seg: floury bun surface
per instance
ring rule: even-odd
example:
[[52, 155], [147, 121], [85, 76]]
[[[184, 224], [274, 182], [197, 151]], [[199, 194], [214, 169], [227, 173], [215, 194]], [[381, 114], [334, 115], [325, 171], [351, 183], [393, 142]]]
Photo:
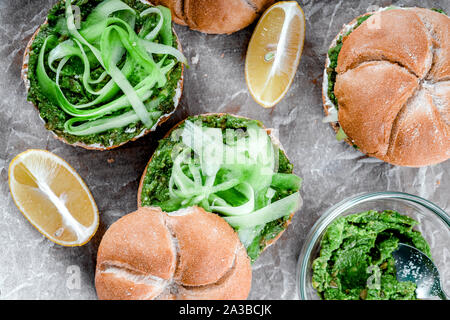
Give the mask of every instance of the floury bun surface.
[[162, 5], [171, 9], [175, 22], [182, 25], [185, 25], [192, 29], [206, 33], [217, 34], [229, 34], [241, 30], [249, 25], [266, 9], [276, 1], [274, 0], [216, 0], [212, 1], [208, 0], [149, 0], [155, 5]]
[[334, 93], [338, 102], [338, 118], [340, 126], [348, 137], [348, 140], [366, 154], [396, 165], [419, 167], [446, 161], [450, 156], [450, 38], [450, 18], [444, 14], [426, 9], [414, 8], [384, 10], [375, 13], [349, 34], [343, 36], [343, 43], [338, 58], [336, 70], [337, 74], [334, 89]]
[[182, 209], [168, 214], [155, 207], [142, 207], [116, 221], [105, 233], [98, 250], [95, 282], [98, 298], [104, 300], [112, 300], [191, 299], [195, 300], [212, 299], [224, 300], [233, 299], [246, 299], [250, 291], [252, 275], [250, 261], [237, 235], [225, 220], [214, 214], [197, 207]]

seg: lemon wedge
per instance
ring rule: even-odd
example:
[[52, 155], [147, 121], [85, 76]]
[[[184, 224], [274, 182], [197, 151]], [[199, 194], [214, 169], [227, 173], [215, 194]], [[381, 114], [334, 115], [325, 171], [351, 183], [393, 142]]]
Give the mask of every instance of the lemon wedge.
[[51, 241], [64, 246], [81, 246], [90, 240], [98, 228], [99, 218], [98, 210], [94, 199], [85, 183], [72, 167], [61, 158], [50, 152], [43, 150], [31, 149], [16, 156], [9, 165], [9, 186], [12, 197], [17, 207], [33, 226]]
[[305, 35], [305, 19], [303, 11], [296, 1], [283, 1], [276, 3], [267, 9], [260, 19], [254, 31], [250, 40], [247, 52], [245, 64], [245, 75], [248, 88], [252, 96], [257, 103], [266, 108], [274, 107], [284, 96], [288, 90], [294, 78], [301, 57]]

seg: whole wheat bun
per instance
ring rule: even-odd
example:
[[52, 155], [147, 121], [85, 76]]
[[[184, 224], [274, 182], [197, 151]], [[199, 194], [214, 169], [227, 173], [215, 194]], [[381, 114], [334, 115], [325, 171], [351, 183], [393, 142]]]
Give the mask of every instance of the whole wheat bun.
[[[338, 36], [343, 36], [343, 45], [338, 57], [337, 72], [334, 93], [338, 101], [338, 123], [331, 123], [336, 131], [340, 125], [348, 137], [347, 142], [358, 147], [364, 153], [395, 165], [418, 167], [440, 163], [450, 158], [450, 39], [448, 31], [450, 27], [450, 18], [443, 14], [431, 10], [418, 8], [406, 8], [381, 11], [375, 13], [347, 36], [348, 26], [345, 26]], [[327, 92], [324, 77], [323, 94], [325, 114], [328, 114]], [[349, 24], [355, 25], [356, 19]]]
[[196, 300], [213, 299], [217, 300], [246, 299], [250, 291], [252, 275], [250, 261], [237, 235], [225, 220], [198, 207], [183, 209], [168, 214], [155, 207], [142, 207], [113, 223], [103, 236], [98, 250], [95, 282], [98, 298], [102, 300], [140, 300], [165, 299]]
[[205, 33], [216, 34], [230, 34], [240, 30], [248, 26], [267, 8], [275, 2], [275, 0], [178, 0], [149, 0], [152, 4], [165, 6], [171, 9], [173, 18], [176, 23], [187, 26], [192, 29]]
[[[174, 98], [174, 108], [171, 112], [160, 117], [156, 124], [152, 128], [144, 130], [137, 136], [129, 140], [116, 145], [109, 146], [105, 146], [97, 144], [87, 144], [80, 142], [70, 143], [62, 137], [51, 131], [55, 138], [67, 144], [74, 146], [81, 147], [85, 149], [92, 150], [100, 150], [98, 151], [110, 150], [121, 146], [131, 141], [134, 141], [146, 135], [151, 132], [156, 130], [156, 128], [168, 120], [172, 114], [176, 111], [182, 95], [183, 90], [184, 78], [184, 65], [182, 65], [182, 68], [180, 80], [178, 82], [176, 90], [176, 94]], [[23, 59], [21, 73], [21, 77], [24, 82], [27, 92], [30, 88], [30, 83], [28, 79], [28, 71], [29, 73], [28, 65], [31, 48], [33, 42], [40, 30], [40, 26], [32, 36], [29, 41], [25, 49]], [[177, 35], [176, 36], [175, 30], [173, 30], [178, 46], [178, 50], [182, 51], [182, 47]], [[39, 107], [33, 104], [38, 111], [39, 111]], [[45, 122], [41, 117], [41, 119], [45, 124]], [[43, 23], [46, 24], [47, 20]]]
[[[154, 153], [150, 158], [145, 168], [141, 177], [138, 189], [137, 200], [137, 204], [139, 208], [142, 207], [141, 200], [141, 195], [145, 178], [149, 165], [153, 158]], [[291, 223], [295, 212], [292, 212], [288, 220], [285, 221], [284, 228], [278, 235], [269, 241], [267, 241], [263, 251], [278, 240], [282, 235], [287, 228]], [[273, 144], [279, 148], [287, 158], [287, 155], [283, 147], [278, 139], [272, 134], [271, 129], [265, 128], [267, 133], [271, 139]], [[172, 132], [177, 129], [180, 125], [184, 123], [185, 120], [182, 120], [168, 131], [164, 137], [165, 138], [169, 137]], [[226, 114], [224, 113], [208, 113], [206, 114], [202, 114], [198, 117], [213, 115], [221, 116]], [[245, 117], [232, 114], [228, 115], [239, 118], [249, 119]]]

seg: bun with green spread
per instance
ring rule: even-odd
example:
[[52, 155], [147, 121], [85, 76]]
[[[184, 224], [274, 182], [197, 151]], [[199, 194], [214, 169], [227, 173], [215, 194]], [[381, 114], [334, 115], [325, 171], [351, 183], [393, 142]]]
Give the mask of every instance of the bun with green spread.
[[136, 139], [155, 129], [157, 125], [166, 120], [175, 110], [182, 92], [183, 76], [183, 64], [186, 60], [180, 50], [180, 45], [173, 30], [170, 10], [162, 6], [152, 7], [146, 1], [132, 0], [60, 0], [50, 11], [45, 21], [32, 37], [25, 52], [22, 76], [28, 90], [28, 100], [36, 106], [47, 129], [52, 131], [59, 139], [67, 143], [90, 149], [110, 149]]
[[441, 11], [418, 8], [400, 8], [390, 7], [362, 15], [344, 27], [332, 43], [327, 56], [323, 85], [323, 100], [326, 117], [323, 122], [330, 122], [337, 133], [337, 139], [346, 141], [366, 154], [396, 165], [417, 167], [440, 163], [450, 158], [450, 39], [448, 31], [450, 27], [450, 18]]
[[301, 199], [299, 191], [302, 179], [292, 173], [294, 167], [287, 158], [277, 139], [259, 121], [227, 114], [205, 114], [188, 118], [173, 128], [159, 144], [148, 164], [141, 179], [138, 195], [138, 206], [160, 206], [164, 212], [172, 212], [184, 207], [197, 206], [221, 216], [235, 229], [251, 260], [255, 260], [265, 248], [276, 240], [286, 228], [295, 213], [301, 206]]

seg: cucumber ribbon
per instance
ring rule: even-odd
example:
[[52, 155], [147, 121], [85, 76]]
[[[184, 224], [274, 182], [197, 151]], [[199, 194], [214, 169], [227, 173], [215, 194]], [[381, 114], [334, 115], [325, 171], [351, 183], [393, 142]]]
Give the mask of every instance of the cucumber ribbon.
[[[71, 0], [65, 0], [65, 18], [69, 39], [59, 43], [56, 35], [49, 35], [45, 40], [40, 50], [36, 72], [38, 82], [43, 93], [66, 113], [72, 117], [65, 123], [65, 131], [70, 134], [80, 136], [99, 133], [111, 129], [123, 127], [141, 121], [147, 128], [151, 128], [163, 113], [157, 109], [157, 98], [152, 98], [158, 88], [164, 87], [167, 82], [167, 75], [175, 66], [177, 62], [187, 63], [186, 59], [180, 51], [173, 47], [173, 36], [170, 10], [161, 6], [151, 7], [143, 11], [139, 16], [143, 19], [143, 26], [137, 35], [135, 31], [137, 12], [120, 0], [105, 0], [96, 7], [81, 24], [80, 30], [76, 27]], [[91, 101], [78, 104], [71, 103], [65, 95], [61, 87], [61, 77], [65, 71], [64, 67], [75, 57], [82, 61], [83, 69], [81, 79], [83, 90], [94, 97]], [[128, 81], [138, 67], [142, 71], [138, 83], [134, 86]], [[96, 79], [91, 79], [91, 69], [100, 67], [104, 70]], [[153, 15], [157, 16], [156, 26], [152, 27], [149, 17]], [[46, 66], [55, 73], [54, 80], [47, 74]], [[96, 90], [92, 86], [105, 83], [101, 88]], [[47, 53], [50, 42], [53, 48]], [[156, 63], [155, 56], [161, 57]]]
[[[202, 207], [206, 210], [221, 214], [230, 225], [237, 230], [239, 237], [247, 247], [267, 223], [288, 216], [300, 208], [301, 202], [299, 191], [302, 179], [295, 175], [277, 172], [277, 157], [278, 153], [266, 131], [255, 125], [250, 125], [244, 133], [233, 129], [227, 129], [224, 136], [222, 129], [204, 127], [186, 119], [181, 135], [181, 148], [173, 148], [180, 151], [172, 154], [173, 162], [172, 170], [169, 182], [169, 191], [170, 199], [162, 205], [166, 207], [172, 205], [179, 207], [197, 205]], [[285, 196], [272, 202], [278, 191], [289, 193]]]

